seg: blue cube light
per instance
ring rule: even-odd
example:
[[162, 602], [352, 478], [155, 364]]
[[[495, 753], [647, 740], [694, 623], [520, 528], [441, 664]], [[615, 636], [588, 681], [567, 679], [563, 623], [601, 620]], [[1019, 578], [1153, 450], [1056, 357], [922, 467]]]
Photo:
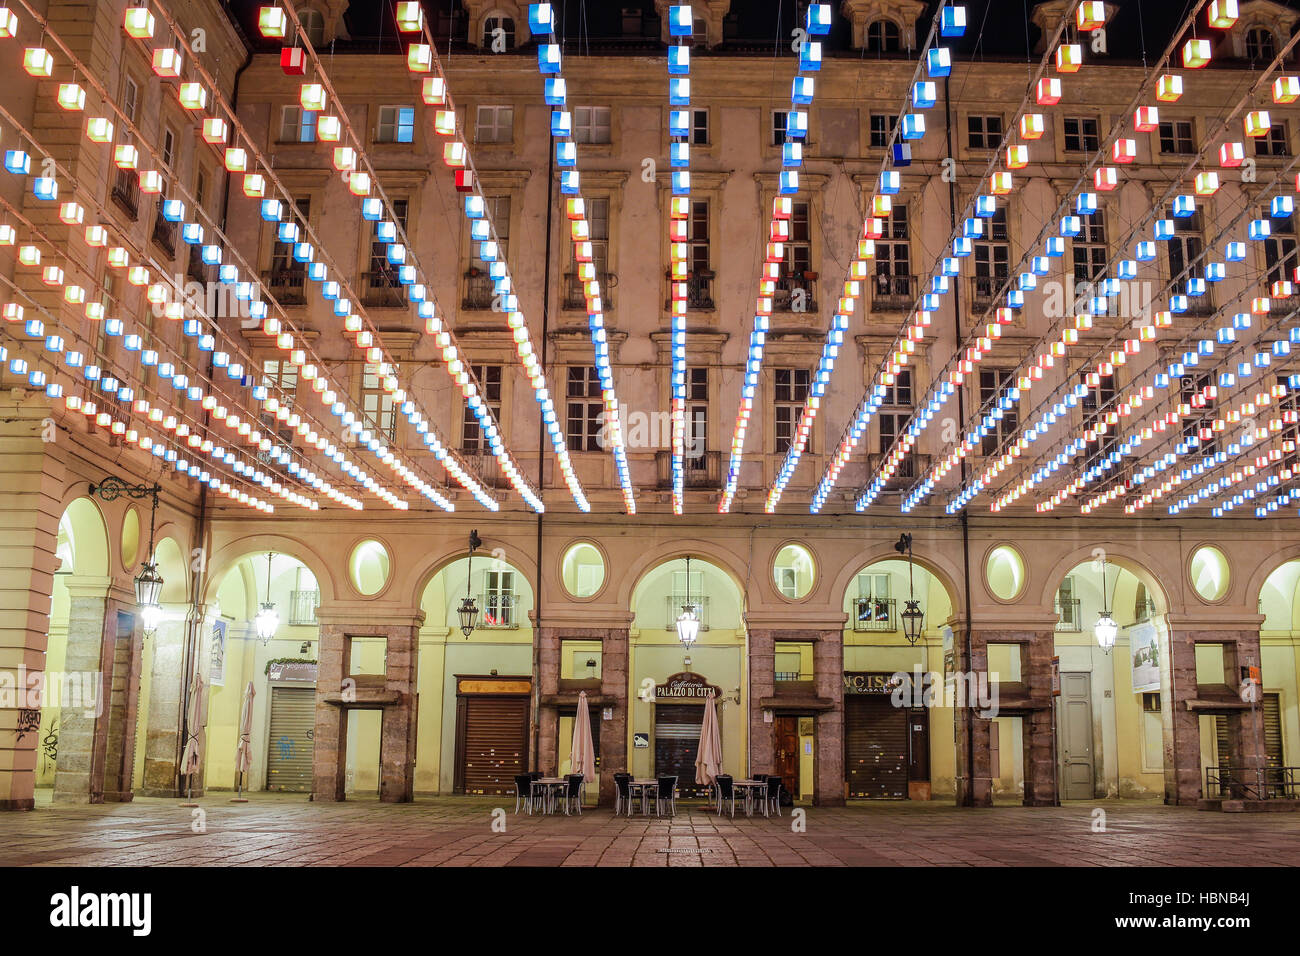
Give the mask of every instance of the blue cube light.
[[561, 62], [561, 53], [559, 44], [540, 44], [538, 48], [538, 67], [540, 72], [544, 74], [556, 74], [560, 72]]
[[964, 35], [967, 26], [966, 17], [966, 10], [964, 6], [946, 6], [942, 12], [940, 34], [944, 37], [959, 37]]
[[812, 35], [824, 36], [829, 33], [831, 26], [831, 4], [815, 3], [809, 5], [806, 16], [805, 25], [807, 32]]
[[690, 47], [683, 45], [668, 46], [668, 54], [667, 61], [669, 75], [681, 75], [688, 74], [690, 70]]
[[931, 48], [927, 53], [927, 71], [929, 76], [933, 78], [948, 77], [951, 73], [951, 53], [946, 47]]
[[1235, 262], [1244, 261], [1246, 254], [1246, 248], [1245, 243], [1238, 241], [1229, 241], [1225, 247], [1225, 260]]
[[912, 100], [914, 108], [921, 109], [927, 109], [936, 105], [937, 99], [937, 84], [931, 81], [919, 81], [914, 84], [912, 92]]
[[822, 46], [820, 42], [805, 40], [800, 47], [799, 56], [799, 72], [812, 72], [820, 70], [822, 62]]
[[926, 131], [924, 114], [909, 113], [904, 115], [901, 127], [901, 137], [906, 140], [914, 140], [922, 138]]
[[669, 104], [676, 106], [685, 106], [690, 104], [690, 77], [669, 77]]
[[670, 110], [669, 114], [668, 127], [669, 135], [676, 137], [685, 137], [689, 135], [691, 123], [690, 120], [690, 111], [686, 110]]
[[1248, 230], [1249, 239], [1258, 241], [1268, 238], [1271, 234], [1271, 226], [1268, 220], [1264, 219], [1256, 219], [1251, 221]]
[[551, 3], [534, 3], [529, 5], [529, 22], [530, 32], [535, 35], [549, 34], [554, 31], [555, 17]]
[[688, 37], [692, 36], [693, 20], [692, 9], [690, 5], [675, 5], [669, 8], [669, 32], [672, 37]]

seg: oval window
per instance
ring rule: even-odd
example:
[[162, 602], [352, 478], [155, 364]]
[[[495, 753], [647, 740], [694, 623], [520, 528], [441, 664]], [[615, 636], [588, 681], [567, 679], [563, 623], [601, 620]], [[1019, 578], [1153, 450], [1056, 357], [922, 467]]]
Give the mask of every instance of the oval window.
[[1190, 569], [1193, 587], [1203, 600], [1213, 602], [1220, 600], [1226, 595], [1229, 584], [1229, 567], [1225, 555], [1217, 547], [1206, 545], [1197, 549], [1192, 556]]
[[568, 547], [562, 560], [562, 582], [566, 591], [574, 597], [583, 598], [592, 597], [600, 591], [605, 579], [605, 566], [602, 554], [593, 544], [581, 542]]
[[370, 539], [359, 543], [353, 550], [349, 564], [349, 569], [353, 585], [362, 595], [373, 595], [381, 591], [387, 582], [390, 569], [390, 559], [386, 547], [378, 541]]
[[781, 548], [776, 557], [773, 567], [774, 583], [779, 593], [790, 600], [801, 600], [809, 594], [815, 581], [815, 566], [811, 553], [801, 545], [789, 544]]
[[990, 592], [1001, 601], [1013, 601], [1022, 591], [1026, 578], [1023, 560], [1016, 549], [1005, 545], [996, 547], [989, 553], [986, 563], [986, 579]]

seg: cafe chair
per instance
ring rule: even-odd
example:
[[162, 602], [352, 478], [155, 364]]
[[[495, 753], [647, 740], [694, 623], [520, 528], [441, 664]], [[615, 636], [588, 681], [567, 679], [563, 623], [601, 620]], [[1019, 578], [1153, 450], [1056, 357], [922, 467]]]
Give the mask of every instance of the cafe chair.
[[675, 816], [676, 810], [676, 794], [677, 776], [663, 776], [658, 778], [656, 792], [656, 814], [660, 813], [666, 803], [671, 816]]
[[575, 805], [580, 816], [582, 812], [582, 789], [584, 778], [584, 774], [571, 774], [566, 776], [566, 781], [563, 791], [564, 811], [568, 816]]
[[516, 792], [516, 804], [514, 812], [517, 816], [522, 802], [526, 813], [531, 814], [533, 801], [532, 788], [532, 776], [528, 774], [521, 774], [514, 777]]
[[735, 811], [735, 790], [732, 775], [718, 775], [715, 779], [718, 811], [721, 816], [724, 801], [730, 801], [730, 813], [733, 820]]
[[626, 808], [628, 815], [631, 816], [632, 808], [632, 800], [630, 782], [633, 776], [628, 773], [614, 773], [613, 778], [615, 789], [615, 800], [614, 815], [618, 815], [621, 808]]
[[769, 776], [766, 780], [767, 788], [764, 803], [764, 812], [765, 816], [770, 816], [770, 807], [775, 806], [779, 817], [781, 816], [780, 805], [780, 798], [782, 786], [782, 778], [778, 776]]

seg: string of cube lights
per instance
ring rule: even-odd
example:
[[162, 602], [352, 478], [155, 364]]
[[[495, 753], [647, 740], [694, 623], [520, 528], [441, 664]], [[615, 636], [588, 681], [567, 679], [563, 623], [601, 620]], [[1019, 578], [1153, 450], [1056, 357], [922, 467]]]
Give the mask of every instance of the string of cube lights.
[[[601, 283], [595, 267], [585, 201], [580, 190], [579, 172], [575, 169], [564, 169], [561, 175], [561, 194], [566, 196], [565, 209], [578, 277], [582, 282], [597, 374], [600, 381], [604, 406], [605, 433], [613, 456], [627, 514], [636, 514], [635, 495], [629, 470], [619, 402], [615, 391], [606, 330], [604, 324]], [[544, 99], [551, 108], [551, 134], [558, 157], [561, 146], [573, 148], [575, 163], [577, 147], [572, 135], [572, 118], [567, 106], [567, 84], [562, 71], [554, 10], [550, 3], [534, 3], [529, 6], [530, 33], [536, 37], [548, 37], [551, 43], [542, 45], [555, 51], [553, 55], [540, 48], [538, 55], [539, 72], [544, 76]], [[670, 104], [689, 105], [689, 82], [687, 78], [670, 78]], [[690, 147], [683, 141], [670, 146], [672, 165], [678, 165], [678, 146], [683, 152]], [[675, 465], [675, 480], [680, 477], [680, 462]], [[675, 501], [680, 497], [675, 485]], [[690, 47], [669, 47], [686, 50]]]
[[[901, 183], [899, 171], [890, 168], [895, 144], [900, 135], [908, 141], [923, 139], [926, 129], [924, 113], [909, 113], [906, 95], [884, 147], [884, 154], [875, 180], [877, 184], [859, 241], [858, 256], [851, 261], [841, 297], [833, 313], [821, 357], [798, 421], [796, 433], [765, 501], [765, 513], [774, 513], [786, 486], [793, 475], [808, 441], [853, 311], [861, 294], [861, 282], [868, 277], [867, 262], [874, 254], [874, 240], [868, 234], [876, 231], [871, 221], [889, 212], [890, 195], [897, 193]], [[920, 81], [921, 71], [936, 36], [961, 37], [966, 30], [965, 6], [948, 7], [944, 0], [936, 11], [927, 38], [920, 48], [917, 64], [908, 85], [908, 91], [916, 90], [918, 83], [924, 82], [917, 108], [927, 108], [936, 102], [937, 90], [933, 81]], [[829, 30], [829, 5], [820, 5], [826, 8], [825, 32]], [[791, 165], [798, 166], [800, 157], [796, 155]], [[810, 34], [812, 17], [809, 7]], [[752, 404], [752, 387], [748, 398]]]
[[[319, 503], [268, 477], [256, 464], [245, 464], [242, 449], [239, 454], [212, 441], [211, 430], [195, 421], [187, 421], [178, 403], [168, 406], [160, 390], [153, 389], [156, 406], [124, 383], [126, 376], [117, 377], [85, 358], [92, 350], [76, 334], [8, 277], [0, 275], [0, 280], [45, 318], [28, 317], [23, 306], [13, 300], [3, 305], [4, 331], [20, 348], [29, 345], [41, 347], [36, 360], [51, 367], [48, 374], [30, 368], [30, 363], [19, 355], [8, 361], [13, 374], [26, 374], [29, 386], [43, 388], [48, 398], [69, 398], [68, 389], [80, 386], [73, 374], [60, 368], [54, 357], [61, 356], [68, 369], [81, 369], [87, 396], [96, 388], [123, 405], [122, 414], [134, 413], [159, 426], [161, 432], [174, 432], [177, 439], [185, 439], [185, 454], [204, 454], [215, 464], [229, 464], [241, 479], [251, 485], [259, 485], [292, 504], [311, 510], [319, 510]], [[166, 447], [167, 439], [152, 440], [91, 402], [88, 412], [83, 398], [78, 409], [65, 403], [65, 407], [93, 416], [95, 423], [127, 441], [155, 454], [182, 471], [219, 490], [232, 487], [213, 474], [178, 457], [176, 450]], [[20, 338], [13, 329], [20, 325], [27, 339]]]
[[[210, 74], [193, 55], [187, 37], [163, 6], [158, 9], [184, 54], [170, 47], [153, 50], [155, 74], [180, 79], [183, 55], [189, 55], [202, 82], [182, 82], [177, 91], [182, 107], [194, 113], [207, 107], [207, 89], [213, 90], [214, 108], [229, 117], [209, 116], [203, 120], [202, 138], [220, 154], [226, 171], [243, 173], [243, 193], [260, 201], [261, 219], [277, 223], [277, 240], [288, 245], [295, 261], [303, 264], [305, 276], [318, 284], [322, 298], [333, 303], [333, 314], [343, 319], [346, 330], [356, 335], [356, 343], [401, 412], [447, 472], [486, 508], [495, 512], [500, 504], [440, 438], [395, 377], [397, 364], [388, 357], [363, 307], [358, 315], [352, 312], [352, 301], [358, 301], [344, 272], [335, 265], [305, 218], [298, 216], [290, 193], [282, 184]], [[412, 487], [446, 511], [454, 510], [452, 503], [365, 427], [367, 422], [380, 429], [362, 408], [352, 409], [332, 389], [325, 393], [334, 398], [324, 404], [359, 441]], [[276, 343], [318, 394], [326, 391], [316, 364], [307, 362], [308, 357], [323, 365], [313, 351], [294, 347], [296, 330], [277, 301], [278, 318], [263, 317], [262, 332], [275, 338]], [[155, 21], [147, 6], [129, 7], [124, 16], [124, 29], [131, 37], [144, 41], [153, 36]], [[212, 229], [225, 240], [228, 248], [254, 277], [256, 273], [213, 222]], [[268, 182], [284, 199], [265, 198]], [[231, 130], [244, 147], [226, 145]], [[250, 151], [254, 158], [254, 172], [247, 165]], [[331, 266], [338, 278], [330, 279]], [[287, 208], [291, 220], [283, 220]]]
[[[291, 30], [298, 46], [281, 48], [281, 69], [287, 75], [305, 75], [309, 58], [319, 82], [301, 84], [299, 102], [304, 110], [322, 114], [317, 122], [317, 134], [321, 141], [350, 144], [334, 147], [333, 165], [343, 176], [352, 193], [361, 199], [362, 220], [376, 221], [376, 241], [384, 245], [386, 258], [424, 321], [424, 330], [440, 349], [448, 375], [461, 391], [496, 461], [512, 487], [535, 512], [545, 511], [542, 500], [506, 448], [498, 424], [467, 361], [462, 357], [454, 335], [443, 319], [448, 313], [442, 309], [408, 238], [405, 227], [390, 200], [358, 135], [341, 107], [336, 116], [324, 112], [329, 102], [343, 105], [293, 8], [286, 6], [264, 6], [259, 9], [259, 30], [267, 39], [285, 39]], [[433, 66], [433, 47], [416, 44], [407, 59], [410, 72], [426, 72], [421, 65]], [[421, 95], [427, 104], [446, 101], [446, 78], [427, 78]], [[433, 426], [408, 396], [402, 410], [424, 434]], [[363, 331], [367, 340], [379, 343], [379, 333], [366, 316], [367, 329], [357, 329], [359, 348]], [[457, 462], [456, 456], [439, 442], [438, 460]], [[255, 152], [255, 143], [246, 136]]]
[[[1066, 413], [1058, 397], [1066, 393], [1067, 407], [1073, 407], [1087, 390], [1087, 385], [1072, 386], [1066, 382], [1058, 386], [1044, 403], [1043, 408], [1056, 401], [1051, 410], [1039, 416], [1017, 441], [1010, 452], [1004, 453], [988, 466], [978, 479], [952, 499], [947, 509], [950, 514], [970, 501], [998, 474], [1011, 464], [1030, 443], [1046, 432], [1047, 428]], [[1153, 239], [1138, 241], [1134, 260], [1120, 260], [1118, 271], [1121, 279], [1136, 279], [1138, 261], [1149, 262], [1156, 258], [1156, 242], [1174, 237], [1174, 219], [1157, 219]], [[1204, 295], [1208, 282], [1217, 282], [1227, 276], [1225, 264], [1212, 262], [1207, 265], [1205, 278], [1189, 277], [1183, 294], [1171, 296], [1171, 312], [1178, 314], [1188, 311], [1189, 297]], [[1048, 353], [1040, 354], [1038, 370], [1049, 366], [1047, 359], [1063, 355], [1066, 347], [1077, 341], [1078, 332], [1091, 326], [1091, 315], [1075, 316], [1076, 330], [1065, 329], [1060, 343], [1054, 343]], [[1214, 139], [1225, 130], [1231, 120], [1253, 96], [1261, 84], [1257, 82], [1179, 176], [1179, 180], [1189, 174]], [[1211, 195], [1218, 189], [1217, 172], [1205, 171], [1196, 176], [1197, 195]], [[1225, 143], [1220, 150], [1221, 163], [1227, 166], [1238, 165], [1243, 151], [1240, 143]], [[1175, 198], [1173, 212], [1175, 217], [1186, 217], [1195, 213], [1195, 196], [1181, 195]], [[1245, 257], [1245, 243], [1231, 240], [1225, 248], [1227, 261], [1242, 261]], [[1162, 292], [1174, 291], [1180, 279], [1208, 254], [1211, 245], [1184, 268], [1183, 273], [1171, 279]], [[1300, 78], [1282, 77], [1274, 85], [1274, 93], [1294, 87], [1294, 93], [1300, 97]], [[1178, 190], [1179, 181], [1175, 179], [1161, 200], [1138, 228], [1155, 218], [1160, 205]], [[1091, 314], [1102, 315], [1107, 311], [1104, 296], [1093, 296], [1090, 306]], [[1007, 392], [1012, 398], [1001, 400], [992, 414], [999, 420], [1008, 406], [1018, 396], [1018, 392]], [[1267, 111], [1254, 111], [1245, 120], [1248, 129], [1262, 121], [1269, 121]], [[1104, 294], [1118, 294], [1118, 280], [1106, 279], [1103, 283]], [[1140, 338], [1126, 342], [1127, 354], [1136, 354], [1141, 342]], [[1112, 334], [1110, 342], [1098, 350], [1090, 360], [1094, 362], [1119, 335], [1118, 331]], [[1267, 225], [1258, 220], [1251, 225], [1251, 239]], [[1251, 201], [1247, 201], [1245, 208], [1233, 221], [1229, 228], [1245, 217]], [[1147, 341], [1155, 340], [1155, 326], [1146, 329]], [[1279, 174], [1260, 192], [1267, 192], [1283, 175]], [[967, 435], [967, 448], [973, 447], [980, 440]], [[1166, 317], [1159, 327], [1169, 327], [1168, 313], [1161, 313]], [[1028, 381], [1022, 378], [1019, 384], [1024, 391]], [[1222, 238], [1228, 229], [1223, 229], [1215, 241]], [[1134, 237], [1132, 232], [1122, 247]], [[1108, 374], [1103, 369], [1093, 375]], [[1280, 55], [1274, 65], [1282, 61]]]
[[[906, 512], [916, 505], [952, 467], [987, 436], [1023, 393], [1078, 341], [1078, 333], [1091, 328], [1092, 315], [1105, 315], [1110, 310], [1107, 300], [1121, 294], [1120, 282], [1136, 280], [1139, 263], [1156, 259], [1156, 241], [1173, 237], [1173, 220], [1158, 220], [1159, 208], [1180, 189], [1180, 180], [1192, 173], [1213, 140], [1226, 129], [1231, 120], [1255, 94], [1263, 80], [1252, 87], [1169, 187], [1161, 199], [1118, 246], [1124, 250], [1148, 223], [1156, 220], [1154, 239], [1138, 241], [1134, 260], [1122, 259], [1123, 252], [1112, 256], [1105, 270], [1118, 263], [1117, 278], [1100, 274], [1093, 287], [1100, 286], [1101, 294], [1090, 296], [1089, 314], [1075, 316], [1075, 327], [1054, 331], [1040, 339], [1034, 359], [1025, 359], [1029, 374], [1020, 376], [1003, 393], [991, 397], [970, 420], [981, 420], [978, 429], [966, 433], [963, 443], [913, 488], [903, 506]], [[1019, 454], [1065, 412], [1055, 409], [1043, 416], [1010, 449], [987, 467], [982, 478], [955, 496], [947, 512], [952, 513], [974, 497], [990, 479], [1010, 465]], [[1196, 198], [1215, 194], [1219, 187], [1217, 171], [1203, 171], [1195, 176], [1194, 195], [1176, 195], [1173, 208], [1174, 218], [1187, 218], [1196, 212]], [[1076, 198], [1075, 215], [1060, 217], [1061, 237], [1077, 235], [1081, 216], [1096, 210], [1096, 194], [1081, 191]], [[1158, 106], [1138, 107], [1133, 113], [1135, 132], [1150, 132], [1158, 122]], [[1157, 81], [1158, 99], [1174, 102], [1181, 94], [1181, 77], [1165, 74]], [[1046, 274], [1046, 260], [1036, 256], [1035, 263], [1044, 267], [1021, 275], [1021, 293], [1036, 284], [1036, 275]], [[1114, 152], [1132, 158], [1137, 148], [1133, 140], [1114, 139]], [[1206, 280], [1190, 276], [1186, 292], [1193, 296], [1203, 294]], [[1176, 295], [1172, 302], [1174, 313], [1186, 312], [1187, 295]], [[1243, 150], [1239, 144], [1226, 144], [1220, 153], [1225, 157], [1232, 147], [1239, 158]], [[1173, 291], [1183, 274], [1170, 280], [1164, 291]], [[1065, 386], [1055, 388], [1049, 404]], [[1123, 132], [1118, 124], [1111, 137]], [[1104, 345], [1093, 358], [1104, 353]], [[1210, 282], [1223, 277], [1211, 275]], [[1118, 330], [1110, 338], [1113, 345]], [[1154, 339], [1154, 328], [1147, 333]]]
[[[377, 482], [334, 445], [311, 428], [308, 421], [266, 394], [265, 386], [253, 386], [254, 397], [281, 421], [287, 421], [362, 485], [395, 508], [403, 511], [408, 504]], [[249, 302], [249, 316], [275, 324], [279, 332], [278, 320], [268, 318], [266, 303], [253, 297], [259, 283], [240, 280], [236, 266], [221, 263], [222, 248], [214, 244], [203, 245], [203, 225], [198, 222], [183, 222], [180, 235], [188, 244], [201, 246], [203, 263], [219, 266], [221, 282], [235, 286], [236, 299]], [[27, 5], [28, 12], [42, 27], [42, 38], [48, 37], [58, 46], [118, 116], [124, 128], [143, 144], [148, 143], [113, 99], [44, 20]], [[291, 352], [291, 360], [336, 415], [353, 415], [327, 390], [314, 365], [306, 364], [305, 351]], [[50, 78], [53, 73], [53, 57], [42, 47], [31, 47], [24, 54], [24, 69], [35, 78]], [[453, 507], [440, 494], [401, 463], [388, 462], [410, 484], [447, 511]], [[173, 48], [155, 50], [154, 65], [157, 74], [179, 77], [181, 54]], [[107, 117], [91, 117], [87, 124], [86, 137], [99, 145], [113, 143], [113, 122]], [[76, 83], [60, 85], [60, 105], [68, 111], [84, 110], [85, 91]], [[182, 84], [178, 91], [185, 109], [199, 109], [206, 103], [206, 92], [200, 83]], [[140, 151], [130, 142], [114, 148], [114, 160], [119, 169], [137, 169]], [[148, 195], [162, 192], [163, 180], [158, 170], [139, 171], [140, 190]], [[244, 381], [244, 368], [223, 352], [214, 352], [214, 365], [225, 368], [230, 379]], [[146, 8], [129, 8], [125, 17], [128, 30], [139, 27], [142, 13], [148, 36], [153, 34], [153, 18]], [[26, 175], [31, 162], [20, 149], [6, 152], [6, 169]], [[174, 198], [161, 203], [160, 213], [167, 221], [178, 222], [184, 218], [184, 202]], [[205, 211], [196, 203], [197, 212], [252, 274], [252, 270]], [[34, 186], [39, 199], [57, 199], [57, 181], [39, 178]], [[123, 247], [109, 250], [110, 266], [129, 268], [129, 254]], [[128, 279], [133, 285], [149, 285], [148, 270], [140, 265], [128, 269]], [[201, 336], [201, 323], [188, 319], [182, 327], [185, 334], [197, 338]], [[166, 303], [169, 317], [182, 317], [184, 306], [178, 301]], [[224, 139], [224, 120], [205, 120], [204, 138], [217, 123], [221, 125], [220, 136]], [[224, 333], [211, 317], [196, 309], [222, 337]], [[280, 340], [281, 346], [292, 350], [292, 339], [286, 333]], [[63, 171], [76, 190], [82, 188], [67, 170]], [[269, 452], [280, 461], [284, 454], [277, 446]], [[99, 230], [98, 240], [104, 237], [103, 227], [92, 226], [86, 231]], [[11, 12], [9, 25], [15, 33], [18, 25]], [[102, 214], [102, 208], [92, 197], [87, 201]], [[179, 182], [174, 190], [190, 198]], [[292, 473], [299, 467], [291, 460], [287, 466]], [[24, 130], [25, 137], [35, 143], [31, 134]], [[10, 123], [19, 126], [6, 112]]]
[[[425, 42], [411, 44], [407, 52], [407, 70], [413, 74], [431, 73], [422, 81], [421, 98], [427, 106], [442, 107], [435, 112], [434, 132], [448, 139], [443, 148], [444, 164], [455, 171], [457, 191], [472, 193], [476, 199], [463, 205], [478, 259], [488, 264], [488, 272], [507, 318], [519, 359], [530, 380], [557, 462], [575, 504], [584, 513], [591, 509], [576, 474], [545, 375], [529, 333], [526, 317], [520, 309], [508, 265], [500, 255], [501, 244], [487, 207], [465, 137], [459, 133], [460, 123], [443, 69], [419, 0], [405, 0], [396, 4], [395, 13], [399, 32], [420, 34]], [[298, 37], [313, 58], [324, 94], [336, 98], [320, 61], [299, 26]], [[572, 167], [576, 161], [572, 144], [556, 144], [556, 164], [563, 169]], [[341, 119], [367, 169], [373, 170], [343, 111]], [[472, 408], [477, 394], [462, 387]], [[538, 511], [542, 510], [541, 499], [534, 497], [529, 503]], [[288, 13], [298, 23], [294, 10]]]
[[[29, 338], [43, 339], [44, 349], [53, 354], [63, 354], [70, 369], [81, 367], [87, 382], [98, 383], [101, 390], [133, 406], [134, 411], [164, 425], [167, 430], [178, 429], [178, 437], [187, 437], [191, 449], [204, 445], [202, 450], [232, 466], [236, 474], [247, 477], [293, 503], [316, 510], [319, 504], [282, 486], [256, 464], [247, 464], [230, 449], [215, 448], [210, 438], [211, 428], [194, 420], [192, 424], [182, 422], [185, 416], [179, 403], [173, 406], [172, 424], [168, 424], [161, 409], [155, 411], [145, 399], [134, 399], [134, 390], [124, 385], [130, 375], [122, 368], [116, 377], [103, 374], [109, 370], [85, 362], [85, 356], [94, 351], [80, 336], [9, 280], [4, 281], [46, 316], [47, 321], [24, 317], [24, 306], [13, 302], [4, 305], [0, 312], [7, 323], [21, 324]], [[42, 281], [47, 287], [64, 287], [63, 300], [77, 305], [85, 299], [85, 288], [65, 280], [65, 269], [28, 251], [19, 258], [19, 264], [42, 268]], [[181, 356], [168, 356], [172, 361], [163, 362], [160, 352], [144, 348], [143, 336], [129, 332], [121, 319], [105, 319], [105, 332], [122, 337], [126, 351], [141, 353], [141, 364], [173, 366], [182, 364]], [[197, 402], [206, 409], [215, 409], [220, 401], [215, 392], [189, 383], [188, 376], [163, 376], [187, 399]], [[337, 489], [308, 469], [296, 479], [348, 507], [360, 510], [361, 503]], [[58, 250], [57, 244], [18, 212], [8, 201], [0, 197], [0, 203], [7, 215], [19, 221], [41, 242], [53, 250]], [[239, 438], [265, 452], [251, 430], [233, 427]], [[73, 340], [86, 351], [68, 351], [67, 346]], [[213, 350], [210, 342], [200, 342], [200, 349], [205, 352]], [[165, 402], [161, 390], [153, 390], [157, 403]], [[84, 266], [69, 257], [67, 261], [87, 273]], [[10, 237], [7, 231], [0, 239], [2, 245]], [[197, 432], [208, 432], [208, 438], [199, 438]], [[191, 367], [196, 380], [200, 377], [197, 368]], [[24, 250], [39, 250], [37, 246], [27, 245]], [[145, 382], [140, 379], [140, 390], [145, 391]]]
[[[164, 282], [153, 284], [148, 267], [129, 264], [132, 251], [121, 244], [108, 249], [107, 260], [111, 267], [126, 270], [129, 284], [148, 287], [148, 300], [156, 306], [165, 304], [164, 314], [171, 320], [184, 320], [184, 304], [179, 300], [167, 302], [167, 289], [176, 285], [150, 258], [143, 256], [159, 273]], [[261, 441], [260, 449], [287, 466], [291, 473], [305, 479], [322, 491], [325, 484], [315, 473], [296, 464], [248, 423], [209, 396], [203, 398], [227, 425], [255, 443]], [[10, 112], [0, 106], [0, 117], [53, 164], [53, 172], [60, 173], [86, 198], [87, 202], [102, 218], [103, 208]], [[215, 350], [215, 336], [205, 336], [197, 319], [185, 319], [181, 326], [184, 334], [195, 339], [201, 351], [213, 351], [214, 366], [226, 368], [230, 379], [242, 382], [244, 369], [239, 363], [230, 363], [228, 353]], [[73, 285], [65, 293], [65, 300], [73, 304], [84, 304], [87, 319], [104, 322], [109, 337], [122, 337], [125, 326], [122, 320], [107, 316], [102, 303], [86, 300], [84, 287]], [[129, 345], [138, 338], [143, 360], [147, 360], [179, 390], [184, 389], [190, 396], [201, 395], [199, 387], [190, 383], [189, 376], [169, 363], [158, 364], [156, 350], [143, 349], [144, 338], [130, 335], [123, 340]], [[28, 175], [31, 164], [30, 156], [22, 149], [9, 149], [4, 154], [4, 169], [16, 175]], [[57, 178], [40, 176], [33, 181], [33, 195], [41, 201], [59, 201]], [[86, 207], [65, 197], [60, 206], [60, 220], [73, 227], [82, 225]], [[406, 505], [358, 468], [358, 482], [395, 507]], [[109, 242], [107, 229], [102, 225], [85, 226], [85, 238], [90, 247], [107, 248]], [[23, 246], [18, 259], [24, 265], [38, 265], [41, 257], [37, 246]], [[264, 385], [251, 386], [255, 399], [260, 393], [270, 411], [276, 408]], [[0, 244], [13, 244], [16, 236], [12, 226], [0, 227]], [[51, 266], [43, 275], [47, 284], [61, 283], [59, 266]], [[310, 437], [316, 434], [299, 422], [299, 432]], [[131, 244], [125, 237], [119, 237], [123, 243]], [[17, 212], [6, 202], [7, 209]], [[143, 255], [133, 247], [136, 256]]]
[[[951, 246], [953, 255], [938, 258], [920, 288], [930, 287], [919, 294], [909, 318], [884, 359], [845, 428], [810, 503], [810, 513], [819, 513], [884, 397], [925, 336], [933, 312], [939, 309], [940, 299], [950, 291], [952, 279], [960, 275], [960, 259], [971, 255], [974, 235], [982, 235], [982, 219], [991, 219], [996, 213], [997, 196], [1009, 194], [1012, 188], [1012, 172], [997, 169], [1000, 155], [996, 150], [979, 181], [988, 181], [989, 194], [973, 195], [961, 217], [963, 225], [953, 230], [946, 244]], [[1057, 50], [1072, 11], [1076, 14], [1076, 26], [1086, 33], [1104, 26], [1105, 10], [1103, 2], [1073, 0], [1046, 46], [1047, 51]], [[1052, 54], [1045, 51], [1030, 86], [1040, 106], [1060, 102], [1061, 78], [1044, 76]], [[951, 76], [951, 52], [944, 46], [928, 50], [925, 60], [929, 80]], [[1028, 92], [1015, 114], [1020, 117], [1022, 139], [1039, 139], [1044, 129], [1042, 114], [1023, 112], [1029, 101]], [[916, 418], [928, 421], [955, 391], [965, 373], [958, 372], [958, 382], [947, 381]], [[913, 104], [920, 109], [935, 105], [937, 88], [932, 85], [919, 89], [913, 84]], [[1069, 45], [1070, 53], [1059, 58], [1058, 71], [1075, 73], [1082, 61], [1079, 45]], [[883, 221], [877, 215], [867, 221], [872, 241], [883, 233]], [[1021, 144], [1014, 153], [1008, 152], [1022, 168], [1028, 163], [1027, 147]], [[887, 194], [883, 194], [878, 208], [887, 213], [891, 205]], [[1010, 126], [1000, 142], [1005, 146], [1011, 134]], [[865, 508], [860, 497], [854, 507], [859, 511]]]

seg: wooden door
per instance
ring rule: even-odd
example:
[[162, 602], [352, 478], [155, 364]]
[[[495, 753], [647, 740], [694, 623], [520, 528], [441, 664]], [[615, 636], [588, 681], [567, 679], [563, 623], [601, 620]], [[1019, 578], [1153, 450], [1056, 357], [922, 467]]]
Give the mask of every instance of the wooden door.
[[799, 749], [798, 716], [775, 716], [773, 724], [774, 773], [782, 778], [785, 791], [792, 799], [799, 797]]
[[1060, 749], [1061, 775], [1060, 797], [1067, 800], [1092, 799], [1094, 795], [1093, 731], [1091, 705], [1091, 674], [1084, 672], [1066, 672], [1061, 674], [1061, 690], [1059, 713], [1058, 745]]
[[458, 700], [458, 755], [453, 788], [456, 792], [471, 794], [509, 795], [514, 793], [516, 776], [528, 771], [529, 698], [525, 697], [486, 694], [461, 696]]

